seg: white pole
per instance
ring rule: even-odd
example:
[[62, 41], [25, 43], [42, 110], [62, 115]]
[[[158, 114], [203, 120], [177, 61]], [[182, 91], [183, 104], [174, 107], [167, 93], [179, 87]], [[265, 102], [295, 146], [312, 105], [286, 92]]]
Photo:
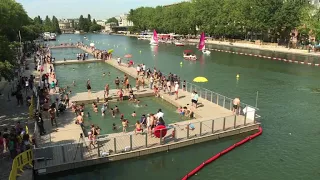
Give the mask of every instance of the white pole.
[[258, 92], [257, 90], [256, 99], [256, 103], [255, 107], [257, 108], [258, 100]]

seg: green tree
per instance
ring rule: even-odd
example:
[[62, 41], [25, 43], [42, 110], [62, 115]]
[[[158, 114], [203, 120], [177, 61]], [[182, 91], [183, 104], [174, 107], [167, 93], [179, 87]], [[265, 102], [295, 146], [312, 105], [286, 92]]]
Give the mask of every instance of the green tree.
[[90, 25], [91, 25], [91, 16], [92, 15], [88, 14], [87, 19]]
[[90, 25], [89, 32], [93, 32], [100, 31], [101, 30], [101, 26], [97, 24], [93, 24], [91, 27]]
[[118, 20], [114, 17], [110, 18], [107, 20], [107, 23], [116, 23], [117, 27], [118, 25]]
[[15, 41], [19, 41], [19, 32], [21, 32], [22, 34], [23, 28], [21, 27], [29, 25], [32, 21], [28, 16], [21, 5], [21, 4], [14, 2], [16, 1], [0, 1], [0, 59], [0, 77], [4, 77], [5, 79], [10, 80], [14, 77], [14, 71], [13, 71], [17, 61], [16, 57], [18, 48], [20, 45]]
[[52, 26], [53, 32], [60, 34], [61, 34], [61, 30], [59, 26], [59, 22], [57, 18], [54, 16], [52, 18]]
[[79, 30], [83, 30], [85, 25], [85, 18], [84, 20], [83, 16], [82, 14], [79, 18], [78, 28]]
[[92, 23], [93, 25], [97, 24], [95, 19], [93, 19]]
[[44, 21], [44, 31], [47, 32], [53, 32], [54, 28], [53, 30], [53, 25], [50, 18], [48, 17], [50, 16], [46, 16], [46, 17]]
[[37, 24], [42, 25], [43, 23], [43, 21], [40, 16], [38, 16], [34, 18], [34, 23]]

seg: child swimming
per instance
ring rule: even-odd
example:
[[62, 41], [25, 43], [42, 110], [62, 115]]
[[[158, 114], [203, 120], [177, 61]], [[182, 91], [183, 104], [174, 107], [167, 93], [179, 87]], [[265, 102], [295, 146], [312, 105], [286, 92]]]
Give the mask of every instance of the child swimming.
[[132, 114], [131, 113], [132, 117], [136, 117], [136, 112], [134, 110]]
[[111, 108], [110, 111], [112, 115], [113, 118], [115, 118], [115, 112], [113, 108]]

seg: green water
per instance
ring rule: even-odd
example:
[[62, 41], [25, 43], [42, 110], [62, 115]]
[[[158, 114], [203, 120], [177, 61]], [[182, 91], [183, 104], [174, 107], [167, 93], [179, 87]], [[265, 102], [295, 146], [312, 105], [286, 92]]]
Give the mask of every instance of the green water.
[[[77, 58], [77, 54], [79, 53], [83, 53], [81, 54], [85, 53], [84, 51], [78, 48], [59, 48], [55, 49], [51, 49], [52, 57], [54, 57], [56, 61], [60, 61], [65, 59], [64, 58], [67, 60], [76, 60]], [[94, 56], [90, 55], [89, 54], [88, 59], [92, 59], [93, 57]]]
[[[59, 65], [55, 66], [55, 70], [57, 75], [59, 86], [64, 88], [68, 86], [70, 90], [74, 93], [84, 92], [87, 91], [86, 86], [87, 80], [90, 79], [91, 86], [92, 92], [104, 90], [105, 84], [109, 84], [110, 89], [115, 89], [114, 81], [118, 76], [120, 80], [124, 80], [124, 73], [120, 71], [105, 63], [98, 62], [96, 63], [75, 64], [65, 65]], [[135, 80], [129, 76], [129, 82], [134, 88], [135, 84]], [[73, 86], [73, 81], [75, 81], [75, 86]], [[110, 71], [110, 76], [108, 75]], [[105, 73], [105, 75], [102, 74]]]
[[[86, 35], [89, 40], [103, 42], [96, 45], [100, 48], [103, 47], [107, 49], [111, 48], [115, 49], [115, 54], [121, 56], [127, 53], [131, 53], [135, 61], [143, 62], [149, 66], [155, 66], [165, 72], [174, 72], [180, 75], [185, 79], [189, 81], [198, 76], [206, 76], [210, 82], [200, 85], [217, 92], [232, 97], [239, 96], [243, 102], [254, 105], [256, 93], [259, 90], [259, 98], [258, 105], [260, 109], [259, 113], [264, 130], [263, 135], [229, 153], [206, 167], [191, 179], [205, 180], [209, 179], [266, 180], [282, 180], [286, 179], [295, 180], [320, 179], [320, 173], [318, 169], [320, 165], [319, 156], [320, 146], [319, 142], [320, 134], [319, 108], [320, 86], [319, 81], [320, 71], [319, 67], [312, 67], [304, 65], [292, 64], [254, 57], [245, 56], [213, 51], [210, 56], [203, 56], [198, 52], [199, 61], [193, 62], [184, 61], [182, 57], [183, 50], [188, 49], [195, 50], [195, 46], [177, 47], [170, 45], [161, 45], [157, 47], [151, 48], [148, 41], [139, 41], [134, 38], [119, 36], [97, 35]], [[239, 136], [223, 139], [176, 150], [135, 159], [97, 166], [60, 174], [47, 176], [46, 178], [63, 180], [68, 179], [76, 180], [85, 179], [144, 179], [151, 178], [155, 180], [170, 179], [178, 179], [216, 153], [242, 139], [244, 137]], [[83, 35], [65, 35], [57, 37], [62, 41], [71, 39], [75, 42], [83, 39]], [[308, 59], [308, 57], [276, 54], [278, 56], [290, 56], [303, 59]], [[235, 80], [236, 73], [240, 73], [240, 80]], [[113, 44], [121, 45], [117, 48], [114, 48]], [[179, 62], [184, 62], [181, 68]], [[258, 53], [265, 53], [260, 51], [254, 51]], [[112, 45], [103, 44], [107, 42]]]
[[[123, 114], [125, 118], [129, 120], [129, 126], [128, 131], [134, 131], [134, 124], [139, 120], [144, 113], [146, 115], [151, 113], [156, 114], [159, 108], [164, 114], [164, 119], [166, 124], [172, 123], [185, 120], [185, 118], [182, 119], [180, 115], [176, 111], [176, 107], [161, 99], [161, 98], [148, 97], [146, 98], [139, 98], [141, 104], [137, 105], [132, 102], [126, 101], [109, 103], [109, 108], [103, 117], [101, 113], [101, 109], [102, 105], [98, 105], [98, 113], [94, 112], [91, 104], [85, 105], [85, 114], [90, 113], [90, 117], [85, 117], [85, 125], [87, 130], [90, 130], [90, 125], [93, 124], [99, 126], [101, 129], [101, 134], [113, 133], [118, 132], [122, 132], [122, 125], [120, 119], [121, 114]], [[117, 105], [121, 113], [116, 114], [116, 118], [113, 118], [110, 112], [110, 108], [114, 108]], [[112, 124], [115, 123], [118, 128], [117, 130], [112, 130]], [[131, 116], [134, 110], [138, 116], [134, 117]]]

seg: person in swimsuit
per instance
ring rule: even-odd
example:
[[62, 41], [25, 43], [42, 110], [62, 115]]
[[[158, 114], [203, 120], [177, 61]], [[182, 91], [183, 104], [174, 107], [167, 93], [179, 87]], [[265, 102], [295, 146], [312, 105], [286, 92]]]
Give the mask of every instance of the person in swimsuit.
[[53, 106], [51, 106], [51, 107], [48, 112], [49, 112], [50, 116], [51, 123], [52, 127], [54, 122], [57, 128], [56, 114], [56, 108]]
[[238, 115], [238, 111], [240, 104], [240, 99], [241, 98], [237, 97], [233, 100], [233, 113]]
[[129, 80], [130, 79], [126, 78], [125, 83], [127, 91], [129, 91], [130, 83], [129, 85]]
[[133, 110], [132, 117], [136, 117], [136, 112], [134, 111]]
[[119, 100], [119, 101], [123, 101], [123, 91], [124, 90], [120, 89], [117, 94], [118, 94]]
[[105, 97], [108, 97], [109, 93], [109, 84], [106, 84], [105, 89]]
[[119, 84], [120, 86], [120, 81], [118, 77], [116, 77], [115, 82], [116, 88], [119, 89], [120, 88]]
[[115, 112], [113, 108], [112, 109], [111, 107], [110, 112], [113, 118], [115, 118]]
[[140, 82], [138, 78], [136, 78], [136, 88], [138, 92], [139, 90]]
[[140, 131], [143, 132], [142, 126], [140, 122], [138, 120], [135, 125], [136, 129], [135, 127], [135, 131], [134, 129], [136, 136], [138, 131], [139, 133]]
[[124, 134], [127, 130], [128, 123], [129, 123], [127, 119], [123, 119], [122, 122], [123, 130]]
[[65, 102], [67, 109], [69, 106], [69, 97], [68, 93], [66, 94], [65, 95]]
[[89, 78], [87, 81], [87, 88], [89, 95], [91, 92], [91, 86]]

